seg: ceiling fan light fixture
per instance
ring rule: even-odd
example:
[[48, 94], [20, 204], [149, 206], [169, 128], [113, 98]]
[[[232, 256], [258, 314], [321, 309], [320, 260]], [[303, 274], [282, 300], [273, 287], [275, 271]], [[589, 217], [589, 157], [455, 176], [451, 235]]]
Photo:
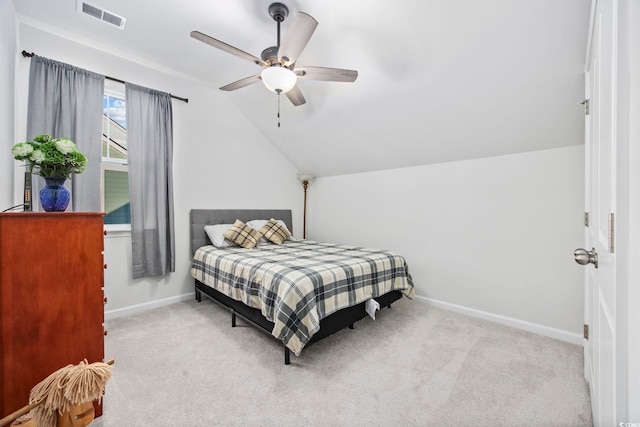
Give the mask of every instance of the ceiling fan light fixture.
[[277, 64], [266, 68], [261, 73], [261, 78], [265, 86], [270, 90], [276, 93], [285, 93], [292, 89], [296, 85], [297, 77], [294, 72]]
[[[278, 94], [286, 93], [288, 100], [295, 106], [304, 105], [306, 101], [300, 88], [297, 84], [298, 78], [308, 80], [342, 82], [352, 82], [356, 80], [359, 72], [352, 70], [314, 66], [296, 67], [298, 58], [307, 45], [318, 24], [314, 18], [306, 13], [298, 11], [285, 36], [281, 44], [280, 29], [281, 25], [288, 15], [289, 11], [286, 5], [279, 3], [272, 3], [269, 7], [269, 14], [277, 24], [277, 44], [263, 50], [260, 58], [198, 31], [191, 31], [190, 36], [195, 39], [228, 53], [263, 67], [262, 72], [236, 81], [221, 87], [220, 90], [233, 91], [262, 81], [269, 90]], [[277, 96], [279, 118], [279, 107], [281, 97]]]

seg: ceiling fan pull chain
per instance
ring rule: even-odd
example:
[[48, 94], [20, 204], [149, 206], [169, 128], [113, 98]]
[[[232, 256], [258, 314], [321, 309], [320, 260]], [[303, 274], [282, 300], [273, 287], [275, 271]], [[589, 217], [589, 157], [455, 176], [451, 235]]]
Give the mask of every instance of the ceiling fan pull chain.
[[281, 90], [277, 91], [277, 100], [278, 98], [277, 106], [278, 110], [277, 114], [278, 122], [278, 128], [280, 128], [280, 100]]

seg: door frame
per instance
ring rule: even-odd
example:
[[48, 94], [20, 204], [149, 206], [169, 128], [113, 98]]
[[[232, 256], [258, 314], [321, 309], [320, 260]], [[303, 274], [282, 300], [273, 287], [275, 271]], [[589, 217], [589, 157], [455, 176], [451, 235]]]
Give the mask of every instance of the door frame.
[[620, 289], [617, 300], [621, 311], [618, 324], [620, 339], [617, 364], [623, 368], [618, 375], [620, 399], [617, 403], [618, 422], [640, 423], [640, 270], [637, 266], [640, 259], [640, 119], [640, 42], [640, 30], [637, 24], [640, 20], [640, 3], [636, 0], [619, 0], [618, 45], [618, 120], [617, 127], [619, 148], [617, 157], [618, 167], [618, 180], [619, 220], [617, 236], [619, 251], [617, 274]]

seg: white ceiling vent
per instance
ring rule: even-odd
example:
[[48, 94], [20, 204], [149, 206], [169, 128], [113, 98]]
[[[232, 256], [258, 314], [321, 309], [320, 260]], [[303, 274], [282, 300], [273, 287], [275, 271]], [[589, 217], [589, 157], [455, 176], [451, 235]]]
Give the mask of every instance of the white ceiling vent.
[[87, 14], [119, 28], [122, 29], [124, 28], [126, 22], [126, 18], [105, 10], [100, 7], [87, 3], [81, 0], [77, 0], [77, 9], [79, 12]]

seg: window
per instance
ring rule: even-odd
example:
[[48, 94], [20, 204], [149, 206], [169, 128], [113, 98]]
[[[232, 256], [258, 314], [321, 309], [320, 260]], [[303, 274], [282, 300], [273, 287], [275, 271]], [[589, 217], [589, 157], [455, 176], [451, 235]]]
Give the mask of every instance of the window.
[[104, 220], [105, 224], [130, 224], [130, 203], [128, 177], [127, 146], [126, 103], [123, 86], [115, 85], [109, 85], [105, 83], [105, 93], [103, 101], [102, 152], [101, 190], [102, 198], [101, 208], [105, 215]]

